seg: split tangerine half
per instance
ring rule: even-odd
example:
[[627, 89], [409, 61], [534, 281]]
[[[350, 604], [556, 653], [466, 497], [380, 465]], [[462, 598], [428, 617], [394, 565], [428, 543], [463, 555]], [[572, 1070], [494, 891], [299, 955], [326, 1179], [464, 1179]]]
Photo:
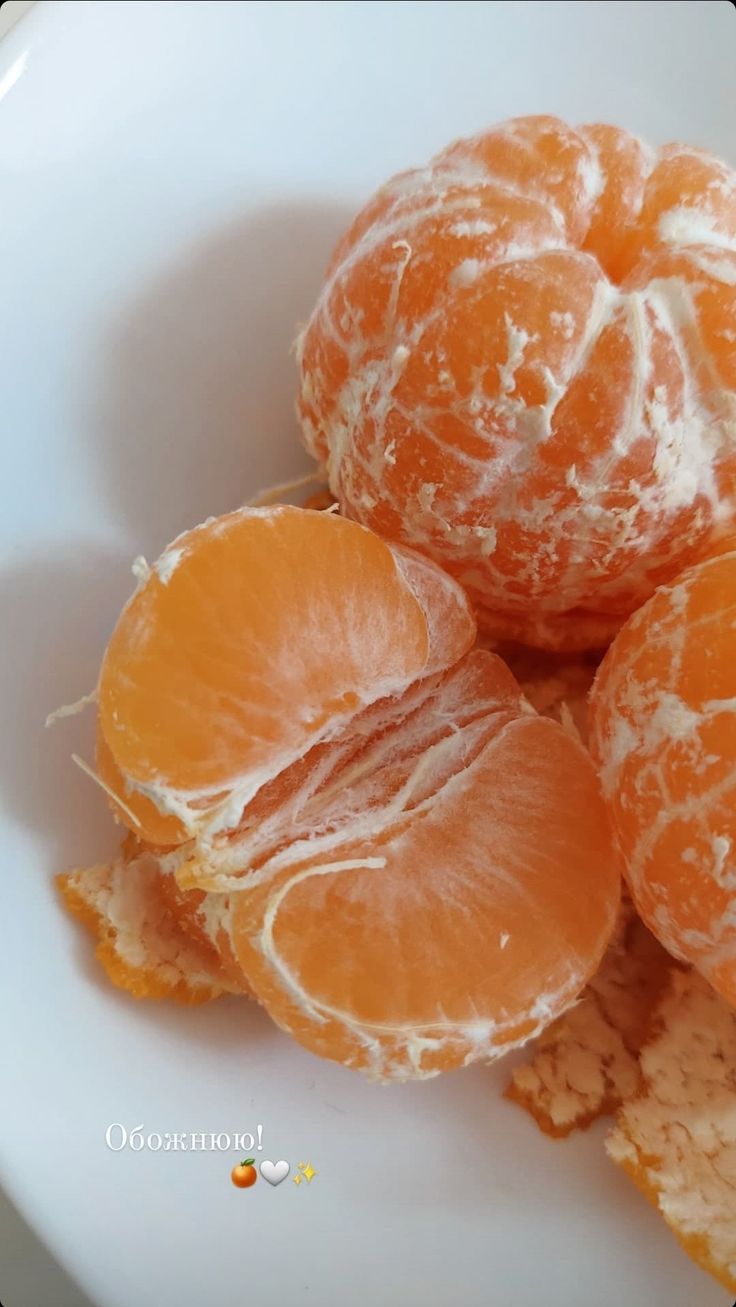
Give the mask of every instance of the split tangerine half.
[[119, 776], [165, 815], [177, 817], [190, 838], [162, 859], [181, 890], [217, 896], [219, 922], [246, 982], [278, 1023], [309, 1048], [383, 1079], [422, 1076], [496, 1055], [536, 1033], [573, 1001], [599, 963], [615, 921], [619, 892], [618, 865], [592, 762], [583, 747], [555, 722], [535, 715], [507, 667], [493, 653], [471, 649], [476, 629], [460, 586], [432, 563], [337, 516], [283, 507], [238, 512], [188, 533], [169, 547], [125, 609], [106, 652], [99, 684], [100, 728]]

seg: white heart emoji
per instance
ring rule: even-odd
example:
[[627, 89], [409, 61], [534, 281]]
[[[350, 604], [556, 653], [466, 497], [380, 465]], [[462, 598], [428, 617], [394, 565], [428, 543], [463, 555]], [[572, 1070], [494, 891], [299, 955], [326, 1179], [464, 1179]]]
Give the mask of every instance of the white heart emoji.
[[275, 1163], [269, 1160], [265, 1160], [260, 1163], [260, 1172], [263, 1178], [270, 1184], [274, 1186], [278, 1185], [288, 1176], [290, 1169], [290, 1165], [287, 1161], [282, 1159]]

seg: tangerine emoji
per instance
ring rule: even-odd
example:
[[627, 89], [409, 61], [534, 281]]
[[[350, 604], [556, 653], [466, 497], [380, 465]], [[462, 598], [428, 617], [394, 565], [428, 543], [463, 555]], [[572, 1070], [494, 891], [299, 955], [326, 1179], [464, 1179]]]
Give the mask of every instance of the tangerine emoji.
[[605, 647], [624, 620], [662, 584], [703, 554], [714, 529], [733, 519], [736, 292], [736, 171], [703, 150], [673, 144], [654, 151], [622, 129], [600, 125], [573, 128], [551, 116], [517, 118], [450, 146], [428, 164], [389, 180], [359, 214], [333, 254], [315, 309], [298, 341], [300, 421], [305, 445], [324, 468], [342, 513], [435, 559], [461, 581], [475, 602], [481, 627], [501, 639], [566, 650]]
[[231, 1178], [234, 1185], [239, 1188], [246, 1188], [251, 1187], [256, 1183], [257, 1177], [257, 1172], [254, 1164], [255, 1158], [247, 1158], [233, 1168], [231, 1174]]

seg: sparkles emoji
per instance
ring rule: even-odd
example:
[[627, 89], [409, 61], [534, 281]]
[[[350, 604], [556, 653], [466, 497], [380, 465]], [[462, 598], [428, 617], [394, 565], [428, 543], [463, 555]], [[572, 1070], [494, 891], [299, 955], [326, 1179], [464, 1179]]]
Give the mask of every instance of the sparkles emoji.
[[304, 1178], [309, 1184], [317, 1173], [310, 1162], [299, 1162], [298, 1165], [297, 1173], [294, 1177], [294, 1183], [299, 1185]]

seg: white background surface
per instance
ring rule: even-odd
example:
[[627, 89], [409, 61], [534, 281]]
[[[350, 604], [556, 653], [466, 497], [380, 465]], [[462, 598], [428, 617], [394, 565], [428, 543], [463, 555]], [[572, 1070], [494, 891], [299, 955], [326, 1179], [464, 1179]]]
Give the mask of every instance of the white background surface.
[[[54, 1252], [101, 1307], [282, 1307], [294, 1301], [329, 1307], [447, 1306], [513, 1307], [726, 1307], [731, 1298], [689, 1264], [661, 1223], [603, 1156], [600, 1130], [556, 1146], [499, 1097], [506, 1071], [475, 1069], [416, 1086], [377, 1088], [292, 1046], [255, 1008], [232, 1001], [193, 1011], [134, 1004], [100, 982], [86, 941], [61, 914], [50, 889], [51, 872], [71, 862], [93, 861], [112, 847], [112, 827], [87, 782], [67, 762], [73, 748], [90, 756], [90, 722], [76, 720], [44, 734], [44, 713], [90, 689], [113, 617], [131, 588], [129, 561], [139, 551], [153, 557], [174, 533], [300, 467], [291, 412], [294, 377], [288, 351], [297, 320], [307, 312], [331, 244], [356, 206], [386, 174], [424, 159], [449, 139], [514, 113], [552, 111], [574, 120], [617, 120], [659, 142], [679, 136], [709, 146], [736, 162], [736, 15], [731, 4], [689, 4], [297, 4], [39, 3], [0, 46], [0, 174], [3, 189], [0, 395], [3, 429], [0, 613], [4, 728], [0, 778], [4, 920], [0, 1168], [6, 1187]], [[228, 1181], [233, 1155], [109, 1152], [103, 1134], [113, 1120], [160, 1131], [263, 1130], [264, 1156], [312, 1161], [319, 1174], [311, 1186], [235, 1191]], [[61, 1307], [62, 1297], [37, 1297], [31, 1307]]]
[[31, 8], [33, 0], [6, 0], [0, 7], [0, 38]]
[[[47, 1249], [20, 1215], [0, 1186], [0, 1295], [6, 1307], [88, 1307], [88, 1300], [64, 1272]], [[30, 8], [34, 0], [5, 0], [0, 9], [0, 39]]]

